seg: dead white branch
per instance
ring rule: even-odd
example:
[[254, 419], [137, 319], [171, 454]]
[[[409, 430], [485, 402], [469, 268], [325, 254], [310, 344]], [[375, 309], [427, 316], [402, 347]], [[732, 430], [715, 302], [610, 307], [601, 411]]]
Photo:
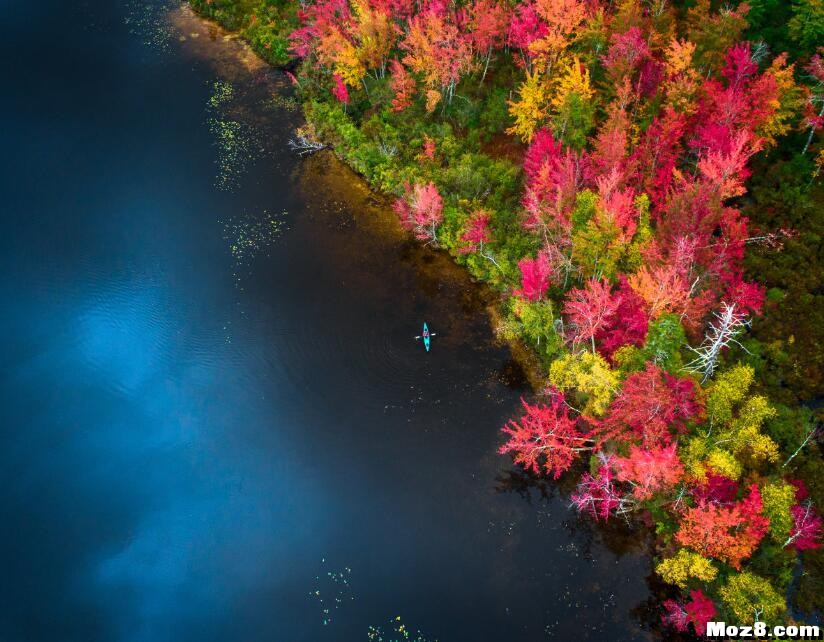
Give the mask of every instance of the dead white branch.
[[700, 373], [703, 377], [702, 382], [710, 378], [715, 372], [721, 352], [732, 345], [736, 345], [746, 350], [735, 338], [751, 324], [746, 315], [737, 311], [735, 304], [722, 303], [722, 311], [714, 313], [715, 320], [710, 322], [708, 330], [703, 341], [699, 347], [695, 348], [688, 345], [688, 349], [696, 355], [692, 361], [685, 365], [685, 369], [691, 372]]

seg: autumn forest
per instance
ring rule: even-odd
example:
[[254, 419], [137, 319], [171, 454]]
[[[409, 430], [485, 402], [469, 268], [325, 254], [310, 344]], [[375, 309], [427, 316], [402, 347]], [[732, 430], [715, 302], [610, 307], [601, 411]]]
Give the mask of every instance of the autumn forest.
[[449, 254], [498, 297], [492, 313], [498, 335], [517, 348], [535, 391], [502, 429], [499, 452], [537, 479], [568, 481], [571, 508], [596, 522], [650, 530], [664, 635], [704, 633], [708, 622], [814, 623], [824, 604], [824, 461], [821, 454], [824, 389], [824, 194], [820, 178], [824, 155], [824, 3], [818, 0], [736, 2], [643, 0], [192, 0], [195, 9], [243, 35], [259, 54], [289, 77], [307, 119], [291, 143], [306, 154], [326, 145], [390, 200], [401, 225], [425, 245]]

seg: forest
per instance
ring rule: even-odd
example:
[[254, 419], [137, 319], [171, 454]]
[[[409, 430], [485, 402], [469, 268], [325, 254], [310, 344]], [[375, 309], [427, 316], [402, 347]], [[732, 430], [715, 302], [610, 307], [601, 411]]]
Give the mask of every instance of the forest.
[[242, 34], [262, 57], [285, 71], [302, 103], [307, 121], [294, 142], [308, 150], [325, 144], [393, 202], [400, 224], [423, 243], [446, 252], [500, 296], [494, 318], [500, 336], [523, 349], [536, 391], [502, 430], [500, 451], [536, 478], [572, 479], [571, 505], [589, 519], [654, 531], [654, 564], [661, 601], [660, 626], [670, 631], [704, 633], [708, 621], [745, 624], [813, 621], [824, 606], [822, 407], [824, 400], [824, 195], [820, 178], [824, 157], [824, 1], [812, 0], [731, 2], [646, 0], [240, 0], [191, 0], [195, 10]]

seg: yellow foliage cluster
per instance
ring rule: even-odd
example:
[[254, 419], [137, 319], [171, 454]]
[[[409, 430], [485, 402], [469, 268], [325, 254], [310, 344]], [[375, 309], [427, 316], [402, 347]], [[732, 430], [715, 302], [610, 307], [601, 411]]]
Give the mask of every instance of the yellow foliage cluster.
[[710, 387], [706, 402], [706, 409], [708, 418], [713, 425], [727, 425], [732, 419], [735, 405], [744, 398], [754, 379], [754, 371], [751, 367], [739, 365], [719, 375]]
[[339, 74], [347, 85], [357, 86], [370, 69], [384, 69], [388, 57], [397, 41], [397, 34], [390, 15], [378, 9], [374, 9], [364, 0], [353, 0], [352, 5], [353, 10], [352, 33], [350, 38], [335, 27], [331, 27], [321, 36], [316, 50], [320, 64]]
[[552, 107], [557, 110], [563, 109], [567, 101], [570, 94], [575, 94], [582, 100], [587, 101], [591, 101], [595, 93], [590, 82], [590, 74], [588, 69], [582, 65], [579, 58], [575, 55], [564, 67], [551, 102]]
[[796, 115], [802, 108], [804, 101], [804, 95], [802, 89], [794, 80], [795, 64], [787, 65], [787, 53], [782, 53], [773, 60], [769, 68], [765, 73], [765, 77], [773, 77], [777, 88], [777, 94], [768, 104], [774, 111], [770, 117], [756, 129], [756, 133], [762, 140], [765, 147], [774, 147], [777, 143], [777, 138], [784, 136], [792, 129]]
[[440, 102], [442, 97], [442, 93], [434, 89], [428, 89], [426, 92], [426, 109], [427, 113], [432, 113]]
[[355, 21], [355, 37], [358, 44], [359, 57], [367, 69], [376, 69], [384, 67], [385, 63], [395, 44], [397, 37], [397, 33], [390, 15], [383, 11], [371, 7], [366, 0], [353, 0], [352, 4]]
[[714, 445], [711, 438], [699, 436], [689, 437], [680, 451], [681, 457], [688, 479], [702, 482], [706, 479], [706, 475], [711, 472], [733, 479], [738, 479], [743, 471], [741, 464], [730, 452]]
[[[721, 438], [729, 436], [731, 444], [730, 448], [735, 456], [744, 464], [755, 467], [764, 462], [776, 462], [780, 456], [778, 446], [772, 438], [760, 432], [761, 422], [743, 425], [743, 427], [722, 433]], [[755, 401], [767, 403], [765, 397], [753, 397]], [[776, 415], [774, 409], [767, 407], [772, 412], [764, 418]]]
[[318, 59], [323, 66], [331, 68], [334, 72], [340, 75], [345, 83], [351, 86], [359, 85], [367, 70], [356, 46], [337, 30], [333, 28], [321, 37], [317, 49]]
[[549, 91], [546, 81], [540, 73], [536, 72], [531, 73], [527, 72], [526, 79], [520, 86], [519, 91], [520, 98], [516, 101], [509, 101], [509, 110], [515, 121], [514, 125], [508, 129], [507, 133], [517, 135], [525, 142], [531, 142], [536, 131], [548, 115], [548, 100]]
[[726, 585], [719, 590], [722, 600], [728, 609], [735, 617], [739, 624], [752, 624], [756, 613], [760, 614], [759, 620], [768, 622], [779, 621], [787, 608], [785, 598], [774, 589], [770, 581], [747, 571], [732, 575]]
[[675, 556], [665, 559], [656, 567], [656, 571], [665, 582], [678, 586], [682, 589], [686, 589], [689, 583], [693, 579], [705, 582], [710, 582], [716, 578], [718, 571], [711, 561], [698, 553], [681, 548]]
[[768, 436], [761, 432], [762, 423], [776, 415], [775, 409], [770, 406], [767, 399], [759, 395], [745, 397], [755, 374], [750, 366], [738, 366], [720, 375], [709, 389], [707, 401], [707, 410], [708, 416], [715, 426], [721, 429], [718, 435], [718, 441], [734, 454], [739, 461], [745, 465], [754, 467], [766, 462], [777, 461], [779, 454], [778, 445]]
[[590, 78], [590, 72], [576, 55], [565, 61], [561, 61], [558, 66], [559, 73], [551, 77], [539, 70], [527, 71], [526, 79], [519, 88], [519, 100], [509, 101], [510, 112], [516, 123], [507, 132], [518, 136], [525, 142], [530, 142], [538, 128], [543, 125], [551, 113], [560, 114], [562, 122], [567, 119], [563, 116], [570, 108], [571, 103], [584, 104], [592, 102], [595, 94]]
[[458, 82], [460, 76], [472, 70], [475, 65], [471, 47], [466, 39], [461, 37], [457, 27], [434, 12], [427, 12], [410, 22], [409, 30], [402, 46], [407, 52], [402, 61], [406, 65], [414, 72], [420, 74], [428, 88], [444, 91], [447, 87]]
[[574, 391], [576, 401], [584, 406], [580, 408], [583, 414], [595, 417], [602, 416], [608, 408], [616, 391], [619, 381], [617, 373], [610, 369], [609, 365], [600, 355], [585, 351], [577, 354], [568, 354], [553, 362], [550, 367], [549, 378], [550, 383], [563, 391]]
[[793, 525], [791, 509], [796, 500], [796, 488], [792, 485], [783, 480], [766, 483], [760, 490], [763, 504], [763, 513], [770, 519], [769, 530], [770, 536], [775, 542], [782, 544], [787, 540]]
[[665, 60], [665, 77], [662, 85], [666, 98], [666, 103], [676, 111], [682, 113], [690, 113], [696, 109], [695, 95], [701, 84], [702, 79], [698, 71], [692, 66], [696, 48], [695, 44], [686, 40], [679, 40], [674, 37], [664, 52]]
[[582, 0], [536, 0], [536, 11], [548, 27], [548, 32], [542, 37], [532, 42], [529, 46], [535, 68], [542, 71], [551, 71], [553, 64], [559, 57], [575, 40], [575, 36], [579, 29], [589, 17], [589, 11], [586, 3]]
[[735, 479], [741, 477], [744, 467], [756, 468], [766, 462], [776, 462], [779, 457], [779, 448], [773, 439], [761, 431], [764, 422], [776, 415], [775, 409], [771, 407], [765, 397], [758, 395], [746, 396], [755, 375], [751, 367], [739, 365], [719, 375], [708, 389], [706, 404], [708, 423], [706, 434], [693, 436], [686, 441], [682, 450], [685, 467], [690, 477], [697, 480], [703, 480], [709, 471]]

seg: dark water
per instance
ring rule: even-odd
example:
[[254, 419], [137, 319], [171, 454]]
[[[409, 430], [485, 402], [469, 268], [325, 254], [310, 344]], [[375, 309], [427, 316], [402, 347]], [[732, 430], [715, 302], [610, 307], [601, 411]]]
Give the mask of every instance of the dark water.
[[[370, 625], [395, 640], [390, 619], [441, 642], [564, 639], [640, 640], [649, 563], [628, 538], [606, 537], [575, 517], [553, 489], [546, 498], [510, 476], [510, 461], [495, 454], [499, 427], [525, 391], [506, 348], [495, 346], [479, 292], [446, 259], [404, 240], [387, 211], [328, 156], [300, 162], [284, 149], [298, 115], [271, 98], [280, 81], [264, 71], [239, 72], [223, 39], [192, 38], [187, 23], [171, 28], [159, 6], [137, 2], [6, 2], [2, 4], [2, 277], [2, 449], [0, 453], [0, 641], [366, 641]], [[411, 339], [425, 319], [438, 334], [428, 355]]]

